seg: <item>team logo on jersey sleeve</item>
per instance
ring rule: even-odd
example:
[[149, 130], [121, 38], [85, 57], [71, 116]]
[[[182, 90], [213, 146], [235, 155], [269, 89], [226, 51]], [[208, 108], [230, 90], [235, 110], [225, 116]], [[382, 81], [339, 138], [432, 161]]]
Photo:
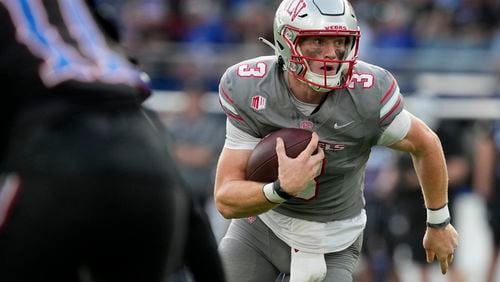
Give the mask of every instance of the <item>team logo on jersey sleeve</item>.
[[251, 100], [251, 108], [252, 108], [257, 111], [258, 111], [262, 110], [266, 108], [266, 98], [259, 95], [255, 96], [253, 96]]

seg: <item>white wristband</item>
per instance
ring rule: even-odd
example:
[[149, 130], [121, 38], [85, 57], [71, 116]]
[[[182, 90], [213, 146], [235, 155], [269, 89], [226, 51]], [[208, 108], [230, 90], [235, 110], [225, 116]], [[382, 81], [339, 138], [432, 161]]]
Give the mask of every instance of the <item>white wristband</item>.
[[440, 209], [434, 210], [427, 208], [427, 223], [432, 224], [441, 224], [447, 221], [449, 221], [450, 217], [449, 209], [447, 204]]
[[275, 190], [273, 186], [274, 186], [274, 183], [267, 183], [269, 184], [265, 184], [262, 189], [263, 189], [264, 196], [265, 196], [267, 200], [273, 203], [280, 204], [286, 201], [286, 199], [282, 198]]

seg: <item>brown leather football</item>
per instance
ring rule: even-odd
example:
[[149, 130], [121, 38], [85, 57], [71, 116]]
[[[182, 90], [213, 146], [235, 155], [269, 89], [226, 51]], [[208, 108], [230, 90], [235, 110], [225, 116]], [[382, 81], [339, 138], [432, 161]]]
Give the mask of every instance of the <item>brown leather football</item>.
[[276, 138], [279, 137], [283, 138], [287, 156], [294, 158], [296, 157], [306, 148], [312, 137], [312, 132], [307, 130], [294, 128], [284, 128], [270, 133], [259, 142], [252, 152], [248, 161], [246, 171], [246, 176], [247, 180], [262, 182], [274, 182], [278, 177], [278, 161], [276, 151]]

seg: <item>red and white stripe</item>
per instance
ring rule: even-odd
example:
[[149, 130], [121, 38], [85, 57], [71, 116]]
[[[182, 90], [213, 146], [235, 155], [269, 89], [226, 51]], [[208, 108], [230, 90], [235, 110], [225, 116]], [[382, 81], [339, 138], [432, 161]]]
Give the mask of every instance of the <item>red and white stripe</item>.
[[381, 121], [385, 119], [391, 115], [399, 106], [402, 100], [400, 90], [395, 81], [393, 79], [393, 81], [390, 87], [386, 93], [383, 97], [380, 102], [382, 105], [382, 107], [380, 111], [380, 117]]
[[239, 116], [238, 112], [234, 106], [233, 107], [234, 101], [231, 97], [230, 97], [225, 89], [220, 84], [219, 91], [219, 100], [223, 110], [226, 114], [229, 117], [235, 119], [239, 121], [243, 121], [243, 119]]

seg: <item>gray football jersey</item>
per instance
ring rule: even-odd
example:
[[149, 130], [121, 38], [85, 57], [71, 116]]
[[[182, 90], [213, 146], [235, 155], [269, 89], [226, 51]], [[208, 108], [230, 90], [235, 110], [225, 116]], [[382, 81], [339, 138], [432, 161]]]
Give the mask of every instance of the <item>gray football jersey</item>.
[[403, 109], [403, 100], [394, 77], [387, 71], [379, 67], [360, 61], [355, 66], [353, 75], [348, 88], [333, 91], [323, 94], [327, 96], [311, 115], [307, 116], [297, 109], [292, 99], [285, 75], [274, 56], [265, 56], [245, 61], [229, 67], [221, 79], [219, 90], [221, 105], [229, 120], [234, 126], [255, 137], [261, 138], [273, 131], [283, 128], [302, 128], [317, 132], [320, 139], [320, 145], [325, 152], [322, 174], [315, 179], [316, 185], [310, 187], [298, 196], [278, 206], [274, 210], [285, 215], [306, 220], [322, 222], [351, 218], [359, 214], [364, 205], [363, 193], [365, 168], [371, 149], [376, 143], [381, 133]]

